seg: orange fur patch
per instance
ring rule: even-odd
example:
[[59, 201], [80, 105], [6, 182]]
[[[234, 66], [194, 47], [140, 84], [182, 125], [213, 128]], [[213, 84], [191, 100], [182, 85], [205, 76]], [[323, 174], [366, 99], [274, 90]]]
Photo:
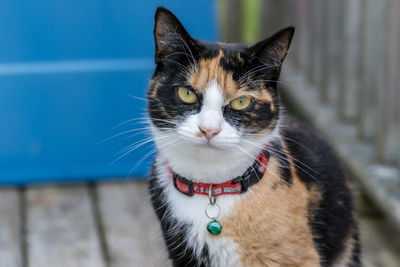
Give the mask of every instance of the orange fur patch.
[[316, 193], [308, 191], [306, 187], [294, 173], [292, 173], [293, 181], [290, 186], [283, 183], [279, 176], [279, 164], [276, 159], [271, 158], [268, 166], [268, 170], [261, 181], [252, 187], [250, 192], [234, 206], [232, 214], [221, 219], [223, 230], [220, 236], [233, 240], [239, 247], [239, 252], [243, 266], [320, 266], [320, 260], [314, 244], [312, 234], [308, 220], [308, 205], [310, 198], [315, 198]]
[[197, 90], [201, 92], [205, 91], [212, 81], [217, 81], [218, 85], [224, 90], [224, 95], [231, 95], [238, 90], [238, 86], [233, 77], [231, 72], [226, 72], [219, 64], [224, 55], [224, 53], [220, 49], [218, 56], [211, 59], [202, 59], [200, 60], [198, 69], [195, 70], [190, 80], [191, 85]]
[[235, 83], [232, 78], [232, 73], [226, 73], [219, 65], [220, 61], [224, 54], [221, 49], [217, 57], [210, 59], [204, 59], [200, 60], [198, 69], [196, 69], [197, 72], [191, 77], [190, 82], [193, 87], [197, 90], [203, 92], [205, 91], [212, 81], [216, 80], [219, 85], [223, 88], [228, 87], [227, 84], [231, 77], [230, 83]]
[[161, 83], [160, 82], [153, 79], [152, 80], [151, 78], [150, 83], [151, 94], [150, 94], [152, 98], [157, 98], [157, 94], [158, 90], [161, 85]]

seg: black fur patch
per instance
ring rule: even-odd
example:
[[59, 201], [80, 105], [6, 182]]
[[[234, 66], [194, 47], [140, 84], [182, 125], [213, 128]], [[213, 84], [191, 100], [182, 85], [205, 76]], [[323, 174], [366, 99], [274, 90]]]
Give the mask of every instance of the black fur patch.
[[323, 261], [323, 266], [330, 266], [342, 251], [344, 247], [344, 243], [348, 235], [356, 226], [353, 214], [354, 209], [350, 190], [345, 183], [347, 179], [338, 159], [330, 146], [316, 135], [312, 129], [304, 124], [295, 119], [288, 117], [282, 130], [283, 137], [291, 157], [298, 160], [293, 162], [296, 164], [296, 171], [301, 180], [309, 189], [313, 186], [317, 186], [322, 195], [319, 205], [313, 212], [312, 219], [310, 216], [310, 223], [317, 249]]

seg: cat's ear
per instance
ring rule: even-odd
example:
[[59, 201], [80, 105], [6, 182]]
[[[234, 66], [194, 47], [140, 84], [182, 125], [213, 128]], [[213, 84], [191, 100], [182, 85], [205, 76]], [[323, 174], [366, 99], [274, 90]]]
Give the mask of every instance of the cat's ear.
[[251, 56], [257, 57], [261, 62], [266, 64], [277, 63], [280, 65], [286, 57], [295, 29], [294, 27], [288, 27], [281, 30], [270, 37], [262, 41], [257, 43], [249, 48]]
[[188, 50], [191, 50], [194, 44], [194, 41], [174, 14], [168, 10], [162, 7], [158, 7], [155, 16], [154, 36], [155, 40], [155, 59], [157, 64], [161, 59], [175, 52], [180, 52], [189, 53]]

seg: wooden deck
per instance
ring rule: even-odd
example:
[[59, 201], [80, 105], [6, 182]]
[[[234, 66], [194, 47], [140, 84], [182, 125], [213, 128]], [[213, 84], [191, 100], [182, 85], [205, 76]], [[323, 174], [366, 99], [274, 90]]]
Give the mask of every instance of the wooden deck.
[[0, 267], [109, 267], [156, 266], [170, 266], [167, 256], [157, 220], [150, 204], [145, 182], [122, 182], [120, 183], [105, 183], [94, 185], [80, 185], [36, 186], [25, 189], [0, 189]]
[[[123, 182], [101, 183], [93, 185], [82, 184], [78, 185], [34, 186], [23, 189], [9, 188], [0, 190], [0, 267], [125, 267], [170, 266], [160, 232], [159, 225], [149, 201], [146, 182], [142, 181], [125, 181]], [[390, 267], [398, 266], [399, 250], [388, 244], [387, 239], [400, 240], [399, 235], [391, 231], [379, 215], [369, 209], [362, 211], [362, 219], [360, 224], [364, 249], [364, 262], [366, 267], [379, 266]]]

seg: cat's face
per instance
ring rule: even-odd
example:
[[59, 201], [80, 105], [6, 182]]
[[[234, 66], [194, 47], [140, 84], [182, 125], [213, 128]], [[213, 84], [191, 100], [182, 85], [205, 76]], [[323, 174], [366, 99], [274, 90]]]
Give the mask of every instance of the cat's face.
[[293, 33], [293, 28], [286, 28], [270, 38], [251, 47], [235, 44], [209, 43], [201, 42], [190, 37], [178, 20], [168, 10], [158, 8], [154, 32], [156, 45], [156, 53], [155, 57], [157, 65], [148, 90], [149, 112], [158, 148], [168, 155], [179, 153], [186, 157], [223, 157], [242, 154], [245, 159], [258, 153], [277, 127], [279, 119], [280, 104], [276, 86], [282, 62], [287, 52]]

